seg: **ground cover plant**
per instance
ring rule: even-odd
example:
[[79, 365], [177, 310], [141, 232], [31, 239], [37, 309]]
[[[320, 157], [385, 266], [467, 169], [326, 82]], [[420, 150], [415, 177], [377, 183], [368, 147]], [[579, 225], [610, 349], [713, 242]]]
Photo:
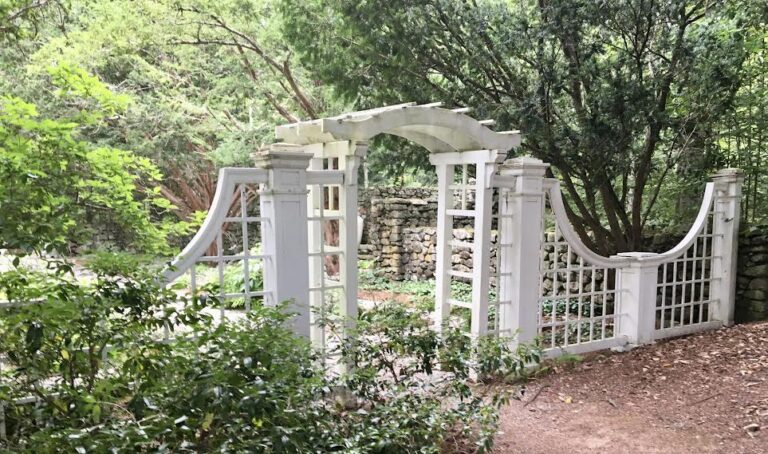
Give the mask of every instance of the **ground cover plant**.
[[[485, 340], [475, 344], [457, 330], [448, 329], [440, 336], [426, 322], [425, 312], [391, 302], [362, 312], [355, 342], [339, 342], [341, 362], [352, 366], [347, 373], [334, 373], [339, 367], [323, 364], [305, 340], [294, 336], [284, 327], [288, 315], [280, 308], [256, 307], [238, 322], [215, 323], [202, 309], [218, 302], [213, 298], [184, 297], [154, 284], [151, 271], [116, 272], [102, 260], [97, 279], [88, 285], [76, 282], [65, 264], [46, 274], [18, 268], [0, 275], [0, 285], [11, 304], [0, 309], [0, 356], [4, 362], [0, 378], [0, 397], [4, 402], [6, 438], [0, 442], [0, 449], [12, 452], [309, 452], [395, 452], [484, 451], [490, 448], [496, 431], [498, 406], [507, 401], [506, 394], [487, 393], [467, 380], [473, 370], [483, 377], [515, 378], [523, 374], [525, 365], [539, 359], [536, 350], [511, 351], [504, 342]], [[172, 341], [158, 342], [165, 330], [175, 334]]]

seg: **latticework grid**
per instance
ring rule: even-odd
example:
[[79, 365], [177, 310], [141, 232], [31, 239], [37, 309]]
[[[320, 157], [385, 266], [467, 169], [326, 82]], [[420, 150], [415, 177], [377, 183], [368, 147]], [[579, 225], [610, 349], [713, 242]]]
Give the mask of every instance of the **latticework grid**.
[[[452, 203], [446, 213], [450, 220], [449, 224], [451, 228], [448, 233], [451, 237], [449, 242], [451, 259], [451, 267], [447, 273], [450, 284], [448, 298], [448, 302], [451, 307], [449, 319], [452, 325], [465, 327], [468, 333], [470, 324], [472, 304], [471, 299], [471, 289], [473, 276], [472, 268], [464, 264], [473, 259], [475, 246], [473, 237], [468, 235], [465, 237], [453, 238], [454, 229], [474, 225], [475, 212], [474, 205], [476, 188], [473, 176], [476, 170], [476, 165], [470, 164], [449, 166], [452, 170], [452, 183], [447, 187], [452, 193]], [[464, 235], [464, 231], [456, 230]]]
[[565, 347], [614, 338], [616, 334], [617, 304], [618, 295], [615, 269], [593, 265], [577, 254], [563, 237], [551, 211], [549, 209], [544, 224], [550, 227], [542, 230], [543, 234], [539, 268], [538, 331], [543, 349]]
[[501, 337], [511, 337], [515, 334], [510, 327], [502, 328], [500, 324], [500, 318], [502, 310], [502, 306], [511, 305], [512, 301], [502, 290], [506, 280], [510, 279], [513, 271], [502, 269], [502, 257], [510, 253], [513, 245], [511, 235], [504, 235], [512, 231], [511, 223], [514, 215], [503, 205], [510, 202], [508, 196], [511, 190], [507, 188], [493, 188], [493, 200], [498, 201], [493, 205], [492, 221], [492, 227], [496, 227], [496, 241], [491, 243], [491, 248], [489, 269], [493, 271], [490, 275], [489, 306], [489, 334]]
[[[337, 313], [344, 287], [340, 279], [339, 269], [340, 257], [343, 253], [339, 245], [340, 223], [344, 220], [340, 208], [341, 184], [317, 184], [310, 186], [310, 201], [308, 205], [309, 263], [310, 274], [309, 285], [310, 301], [312, 309], [311, 318], [314, 342], [321, 348], [326, 348], [327, 335], [326, 331], [330, 317]], [[322, 170], [339, 170], [339, 158], [322, 158], [321, 163]]]
[[263, 288], [265, 264], [269, 257], [261, 253], [261, 232], [268, 227], [269, 220], [260, 216], [257, 185], [239, 184], [232, 195], [228, 213], [217, 230], [215, 238], [201, 256], [197, 257], [186, 273], [188, 280], [178, 279], [173, 286], [177, 288], [185, 284], [191, 295], [209, 296], [217, 299], [220, 319], [237, 318], [237, 314], [229, 310], [250, 310], [253, 304], [275, 304], [270, 299], [270, 292]]
[[713, 252], [713, 230], [714, 214], [711, 205], [706, 219], [693, 244], [674, 260], [660, 265], [658, 270], [656, 310], [656, 330], [701, 324], [712, 321], [712, 305], [717, 301], [711, 300], [711, 295]]

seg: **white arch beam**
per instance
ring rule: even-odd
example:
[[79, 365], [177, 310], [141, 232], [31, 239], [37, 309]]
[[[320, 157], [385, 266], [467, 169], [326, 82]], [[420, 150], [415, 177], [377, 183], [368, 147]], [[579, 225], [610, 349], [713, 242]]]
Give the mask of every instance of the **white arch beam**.
[[405, 104], [366, 111], [357, 112], [329, 118], [284, 125], [276, 127], [276, 137], [288, 143], [305, 144], [331, 142], [345, 140], [366, 141], [379, 134], [391, 134], [408, 138], [426, 147], [432, 152], [462, 151], [482, 149], [495, 149], [507, 151], [520, 145], [521, 137], [517, 131], [505, 132], [496, 132], [488, 128], [485, 124], [462, 113], [433, 106], [417, 106], [410, 104]]

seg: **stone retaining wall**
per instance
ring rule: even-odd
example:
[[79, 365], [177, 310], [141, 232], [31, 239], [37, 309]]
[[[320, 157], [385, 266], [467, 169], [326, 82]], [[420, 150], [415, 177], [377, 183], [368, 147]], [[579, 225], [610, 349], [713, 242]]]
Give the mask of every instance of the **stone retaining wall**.
[[[437, 221], [437, 188], [405, 188], [375, 187], [361, 190], [359, 196], [360, 213], [364, 219], [363, 239], [359, 249], [359, 258], [373, 261], [379, 274], [397, 280], [405, 278], [403, 259], [404, 251], [404, 230], [423, 227], [435, 229]], [[472, 218], [455, 220], [455, 228], [468, 228], [471, 224]], [[472, 209], [475, 201], [471, 197], [468, 201], [468, 208]], [[420, 276], [417, 272], [414, 276]]]
[[[415, 280], [434, 278], [435, 266], [435, 232], [437, 209], [437, 191], [433, 188], [387, 188], [378, 187], [362, 190], [360, 196], [361, 213], [365, 216], [363, 243], [360, 248], [360, 258], [374, 261], [375, 268], [379, 274], [394, 280], [410, 279]], [[768, 226], [762, 226], [740, 236], [736, 307], [736, 321], [744, 321], [768, 319]], [[455, 249], [452, 258], [454, 269], [469, 272], [472, 268], [472, 258], [470, 249]], [[659, 235], [649, 242], [649, 251], [664, 252], [676, 244], [681, 238], [668, 235]], [[471, 226], [454, 230], [454, 239], [462, 241], [472, 241], [474, 235]], [[552, 261], [554, 254], [549, 250], [548, 261]], [[496, 232], [492, 237], [492, 244], [496, 243]], [[496, 254], [494, 246], [491, 254]]]
[[[399, 275], [401, 279], [413, 280], [434, 279], [436, 254], [436, 229], [431, 227], [404, 228], [403, 237], [403, 249], [400, 259]], [[473, 268], [472, 251], [470, 247], [458, 247], [452, 249], [452, 266], [454, 270], [462, 272], [471, 272]], [[471, 229], [453, 229], [453, 236], [454, 240], [465, 242], [473, 242], [475, 232]], [[490, 273], [496, 273], [497, 242], [498, 236], [496, 231], [491, 232], [491, 260]], [[455, 280], [467, 281], [467, 280], [459, 278]]]
[[736, 299], [736, 321], [742, 321], [763, 320], [768, 319], [768, 227], [764, 227], [740, 236]]
[[361, 210], [361, 214], [364, 218], [364, 228], [362, 244], [359, 251], [361, 259], [373, 260], [378, 273], [391, 279], [403, 279], [401, 259], [404, 249], [403, 231], [408, 228], [435, 226], [437, 213], [437, 190], [428, 188], [377, 188], [364, 189], [359, 197]]

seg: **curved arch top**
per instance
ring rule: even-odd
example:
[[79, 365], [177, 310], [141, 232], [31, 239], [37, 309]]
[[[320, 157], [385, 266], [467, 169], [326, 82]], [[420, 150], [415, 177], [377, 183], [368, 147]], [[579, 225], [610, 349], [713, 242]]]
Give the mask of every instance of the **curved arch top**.
[[405, 138], [425, 147], [431, 152], [456, 152], [489, 149], [505, 151], [518, 147], [521, 141], [520, 133], [516, 131], [496, 132], [486, 126], [489, 122], [476, 120], [463, 113], [463, 109], [450, 110], [441, 108], [437, 104], [419, 105], [408, 103], [375, 109], [345, 114], [339, 116], [284, 125], [276, 127], [275, 133], [277, 138], [286, 142], [301, 145], [349, 140], [366, 141], [379, 134], [391, 134]]

